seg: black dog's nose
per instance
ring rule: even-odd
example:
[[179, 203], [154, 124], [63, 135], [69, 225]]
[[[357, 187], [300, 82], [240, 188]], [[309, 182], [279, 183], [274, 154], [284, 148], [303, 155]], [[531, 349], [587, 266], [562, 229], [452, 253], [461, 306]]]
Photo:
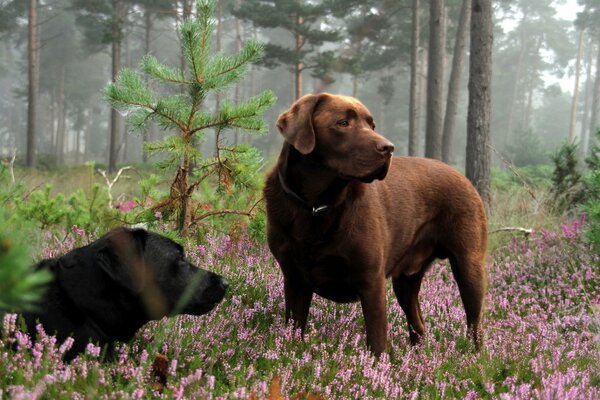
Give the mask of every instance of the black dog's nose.
[[381, 139], [376, 143], [376, 147], [378, 151], [382, 153], [389, 154], [393, 153], [394, 149], [394, 144], [389, 141], [389, 140], [385, 139]]
[[219, 284], [219, 285], [225, 292], [229, 287], [229, 283], [226, 279], [222, 278], [221, 277]]

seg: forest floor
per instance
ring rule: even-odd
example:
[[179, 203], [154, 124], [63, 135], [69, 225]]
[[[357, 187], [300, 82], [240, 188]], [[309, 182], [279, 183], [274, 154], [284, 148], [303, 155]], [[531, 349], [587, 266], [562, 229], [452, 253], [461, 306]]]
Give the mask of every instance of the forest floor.
[[[15, 333], [14, 314], [5, 316], [0, 352], [0, 398], [230, 398], [279, 398], [280, 393], [289, 398], [345, 398], [495, 398], [600, 399], [600, 377], [597, 364], [599, 352], [599, 256], [590, 251], [582, 236], [583, 219], [576, 219], [553, 230], [540, 230], [527, 237], [515, 237], [492, 250], [488, 263], [490, 283], [484, 322], [485, 342], [483, 349], [477, 353], [465, 335], [465, 319], [457, 288], [446, 263], [436, 264], [425, 278], [421, 294], [421, 303], [428, 330], [424, 344], [414, 347], [409, 344], [404, 315], [388, 287], [389, 344], [387, 353], [376, 359], [366, 350], [362, 315], [359, 304], [340, 305], [316, 297], [311, 311], [308, 334], [303, 338], [283, 321], [284, 310], [281, 274], [266, 246], [222, 236], [207, 237], [205, 243], [187, 247], [188, 257], [195, 263], [226, 276], [231, 283], [231, 289], [225, 300], [209, 314], [201, 317], [182, 316], [147, 324], [130, 343], [119, 345], [115, 361], [106, 363], [99, 360], [99, 349], [90, 344], [86, 353], [68, 364], [60, 360], [65, 348], [48, 337], [32, 346], [26, 338]], [[75, 244], [73, 236], [66, 241], [49, 241], [43, 256], [64, 253]], [[158, 353], [166, 357], [166, 367], [162, 372], [155, 362]], [[166, 385], [156, 384], [157, 376], [166, 378]], [[81, 231], [78, 240], [90, 240]]]

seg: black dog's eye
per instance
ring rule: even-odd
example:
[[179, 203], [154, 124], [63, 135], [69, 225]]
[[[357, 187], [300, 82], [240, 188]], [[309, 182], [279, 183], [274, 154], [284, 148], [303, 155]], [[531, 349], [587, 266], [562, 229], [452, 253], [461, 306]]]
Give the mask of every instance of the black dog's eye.
[[336, 125], [343, 127], [345, 127], [349, 126], [349, 124], [348, 120], [341, 120], [337, 122]]

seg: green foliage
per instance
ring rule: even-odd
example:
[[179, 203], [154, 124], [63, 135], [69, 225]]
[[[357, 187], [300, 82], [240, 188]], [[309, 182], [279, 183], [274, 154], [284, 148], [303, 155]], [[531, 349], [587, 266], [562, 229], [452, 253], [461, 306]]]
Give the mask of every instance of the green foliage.
[[[163, 218], [177, 217], [179, 230], [183, 231], [205, 216], [218, 214], [201, 212], [209, 202], [213, 208], [215, 201], [193, 198], [193, 192], [216, 176], [219, 189], [225, 186], [227, 193], [233, 193], [233, 188], [245, 189], [255, 187], [257, 178], [256, 152], [246, 147], [230, 148], [222, 145], [224, 131], [236, 129], [262, 134], [268, 130], [262, 117], [264, 112], [275, 103], [275, 97], [269, 90], [236, 104], [225, 99], [216, 113], [201, 108], [208, 94], [212, 92], [219, 92], [240, 81], [245, 75], [248, 65], [257, 61], [263, 50], [263, 45], [255, 41], [248, 41], [237, 55], [213, 54], [211, 47], [214, 24], [215, 1], [209, 0], [197, 1], [197, 17], [184, 22], [180, 29], [180, 37], [187, 67], [184, 71], [164, 65], [151, 55], [144, 56], [139, 69], [154, 83], [171, 88], [165, 94], [155, 92], [135, 70], [124, 69], [113, 83], [108, 85], [104, 95], [111, 105], [127, 115], [129, 124], [137, 130], [145, 130], [152, 119], [165, 130], [174, 131], [173, 135], [159, 141], [146, 143], [144, 150], [151, 154], [159, 153], [167, 155], [156, 165], [165, 171], [178, 168], [168, 197], [161, 199], [157, 208]], [[206, 129], [214, 129], [216, 136], [216, 153], [214, 159], [205, 159], [198, 149], [198, 143], [203, 140]], [[247, 196], [237, 193], [236, 200], [239, 206], [240, 199], [251, 201]], [[149, 212], [145, 219], [151, 219], [153, 214]], [[190, 173], [194, 165], [196, 173]]]
[[528, 165], [514, 170], [502, 169], [492, 169], [492, 186], [497, 191], [507, 191], [514, 187], [521, 187], [525, 184], [530, 187], [544, 189], [550, 189], [552, 182], [553, 167], [549, 165]]
[[591, 171], [585, 175], [583, 182], [587, 200], [584, 205], [584, 210], [588, 217], [588, 238], [598, 252], [600, 252], [600, 129], [596, 134], [597, 142], [592, 148], [590, 156], [585, 161]]
[[515, 166], [520, 167], [531, 165], [539, 165], [548, 163], [550, 161], [540, 137], [534, 133], [532, 129], [520, 129], [515, 131], [511, 143], [506, 146], [507, 156]]
[[[322, 24], [323, 16], [327, 14], [341, 14], [353, 9], [358, 2], [345, 0], [333, 0], [314, 2], [299, 2], [295, 0], [246, 0], [232, 10], [232, 14], [245, 21], [250, 21], [256, 26], [273, 29], [281, 29], [288, 32], [288, 46], [272, 43], [265, 45], [265, 58], [262, 63], [270, 69], [282, 65], [291, 67], [303, 62], [305, 69], [312, 68], [312, 75], [322, 77], [327, 75], [332, 66], [334, 58], [332, 52], [322, 51], [321, 47], [325, 42], [340, 41], [341, 35], [341, 29], [331, 24]], [[296, 48], [294, 44], [294, 38], [298, 35], [302, 36], [302, 45]]]
[[89, 194], [81, 189], [66, 198], [61, 192], [53, 196], [53, 187], [48, 184], [41, 190], [33, 191], [25, 201], [19, 201], [15, 203], [15, 210], [19, 220], [34, 222], [41, 230], [52, 229], [59, 229], [68, 230], [74, 225], [89, 231], [100, 229], [103, 230], [109, 228], [110, 217], [115, 215], [116, 211], [107, 208], [108, 198], [105, 190], [101, 189], [99, 185], [94, 184]]
[[589, 200], [585, 203], [584, 208], [588, 218], [588, 238], [598, 252], [600, 252], [600, 169], [595, 169], [588, 174], [585, 179], [585, 185], [588, 189], [590, 193]]
[[569, 209], [580, 203], [583, 198], [583, 194], [581, 186], [581, 174], [578, 170], [577, 149], [577, 144], [571, 143], [566, 143], [551, 157], [555, 167], [552, 178], [553, 186], [552, 188], [553, 198], [558, 207], [564, 209]]
[[25, 234], [27, 224], [15, 217], [13, 213], [13, 203], [22, 192], [23, 187], [19, 184], [13, 184], [9, 181], [7, 168], [0, 164], [0, 315], [6, 311], [24, 311], [34, 309], [36, 301], [42, 296], [43, 285], [50, 280], [50, 275], [45, 272], [36, 272], [33, 268], [29, 249], [27, 245], [28, 239]]

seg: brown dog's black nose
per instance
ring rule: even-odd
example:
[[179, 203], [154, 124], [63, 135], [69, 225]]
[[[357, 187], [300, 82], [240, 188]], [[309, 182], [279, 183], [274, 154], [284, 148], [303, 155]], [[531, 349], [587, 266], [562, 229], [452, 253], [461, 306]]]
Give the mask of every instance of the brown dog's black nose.
[[394, 149], [394, 144], [389, 141], [389, 140], [385, 139], [381, 139], [376, 143], [376, 147], [378, 151], [385, 154], [389, 154], [393, 153]]

